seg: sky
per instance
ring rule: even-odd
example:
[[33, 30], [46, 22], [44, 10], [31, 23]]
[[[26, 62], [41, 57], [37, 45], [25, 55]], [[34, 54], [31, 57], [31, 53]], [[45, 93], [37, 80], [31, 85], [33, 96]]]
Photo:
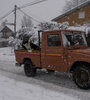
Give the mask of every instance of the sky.
[[[40, 22], [52, 20], [54, 18], [62, 14], [62, 11], [65, 4], [66, 0], [47, 0], [47, 1], [40, 3], [39, 3], [35, 5], [24, 8], [22, 10], [26, 13], [32, 17], [36, 19]], [[13, 9], [14, 9], [14, 6], [15, 4], [19, 7], [25, 4], [35, 1], [38, 1], [36, 0], [0, 0], [0, 18], [8, 12]], [[23, 14], [19, 11], [17, 11], [17, 27], [20, 27], [21, 21]], [[5, 21], [7, 18], [8, 22], [13, 22], [14, 20], [14, 15], [12, 12], [12, 14], [8, 16], [8, 17], [4, 19]], [[3, 20], [1, 21], [0, 22], [1, 23]]]

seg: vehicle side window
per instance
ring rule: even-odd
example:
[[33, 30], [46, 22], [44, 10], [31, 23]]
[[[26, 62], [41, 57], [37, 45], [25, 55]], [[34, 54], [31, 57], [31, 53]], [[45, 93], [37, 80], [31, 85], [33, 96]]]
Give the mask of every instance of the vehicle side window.
[[59, 34], [54, 35], [56, 34], [54, 34], [50, 35], [52, 34], [48, 35], [48, 46], [61, 46], [60, 38]]

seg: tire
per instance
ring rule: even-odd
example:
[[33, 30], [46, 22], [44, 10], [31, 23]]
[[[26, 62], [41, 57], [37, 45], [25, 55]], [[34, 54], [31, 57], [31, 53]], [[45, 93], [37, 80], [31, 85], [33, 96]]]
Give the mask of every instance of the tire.
[[86, 64], [79, 64], [81, 65], [77, 65], [77, 66], [73, 73], [73, 77], [74, 81], [79, 88], [84, 89], [90, 89], [90, 69], [88, 65]]
[[36, 74], [36, 67], [35, 69], [31, 62], [27, 60], [24, 65], [24, 71], [26, 76], [29, 77], [34, 77]]

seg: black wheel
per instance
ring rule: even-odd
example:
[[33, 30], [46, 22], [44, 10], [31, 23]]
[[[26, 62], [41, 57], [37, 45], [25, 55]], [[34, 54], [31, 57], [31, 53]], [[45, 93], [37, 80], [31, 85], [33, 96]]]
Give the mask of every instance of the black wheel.
[[34, 68], [31, 62], [27, 60], [24, 65], [24, 71], [26, 76], [30, 77], [34, 77], [36, 74], [36, 68]]
[[54, 73], [56, 71], [47, 69], [47, 72], [50, 73]]
[[82, 65], [78, 65], [74, 71], [73, 76], [75, 82], [78, 87], [82, 89], [89, 89], [90, 87], [90, 69], [88, 65], [86, 64], [80, 64]]

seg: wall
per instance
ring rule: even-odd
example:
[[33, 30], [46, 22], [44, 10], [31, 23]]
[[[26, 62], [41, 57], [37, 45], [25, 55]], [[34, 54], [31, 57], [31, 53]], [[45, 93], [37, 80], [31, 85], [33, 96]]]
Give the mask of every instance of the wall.
[[[78, 24], [81, 25], [88, 23], [90, 23], [90, 4], [80, 9], [78, 9], [70, 14], [69, 14], [66, 16], [62, 18], [57, 21], [58, 23], [67, 22], [65, 21], [69, 22], [70, 26], [74, 26]], [[79, 17], [79, 12], [85, 12], [85, 18], [81, 19]]]

